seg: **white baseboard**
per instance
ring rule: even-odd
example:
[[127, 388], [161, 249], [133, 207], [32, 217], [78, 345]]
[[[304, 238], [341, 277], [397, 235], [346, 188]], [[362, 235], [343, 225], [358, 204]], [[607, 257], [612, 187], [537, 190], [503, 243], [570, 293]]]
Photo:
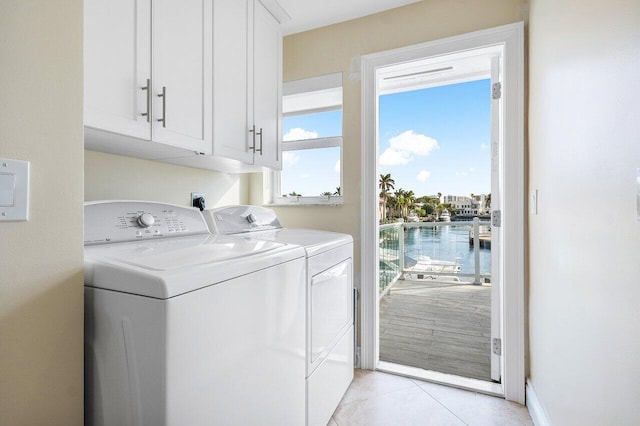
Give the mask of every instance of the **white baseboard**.
[[530, 381], [528, 379], [526, 382], [526, 405], [535, 426], [550, 426], [552, 425]]

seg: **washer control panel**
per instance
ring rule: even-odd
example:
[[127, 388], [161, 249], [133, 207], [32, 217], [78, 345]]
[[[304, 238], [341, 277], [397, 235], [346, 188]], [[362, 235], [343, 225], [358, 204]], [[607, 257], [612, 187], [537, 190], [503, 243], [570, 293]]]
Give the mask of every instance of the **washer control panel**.
[[202, 215], [198, 209], [161, 203], [128, 201], [104, 201], [84, 204], [84, 245], [90, 245], [173, 237], [189, 235], [208, 234], [208, 227]]

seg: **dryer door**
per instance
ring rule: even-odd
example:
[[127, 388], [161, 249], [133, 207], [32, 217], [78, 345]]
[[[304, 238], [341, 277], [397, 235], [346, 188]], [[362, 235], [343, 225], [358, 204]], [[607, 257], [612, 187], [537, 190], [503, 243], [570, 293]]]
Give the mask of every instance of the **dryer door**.
[[337, 259], [332, 256], [333, 251], [309, 259], [309, 269], [311, 274], [310, 297], [309, 304], [310, 308], [309, 347], [309, 375], [313, 372], [335, 345], [346, 328], [352, 324], [352, 258], [343, 258], [340, 262], [323, 270], [319, 270], [331, 256], [334, 263]]

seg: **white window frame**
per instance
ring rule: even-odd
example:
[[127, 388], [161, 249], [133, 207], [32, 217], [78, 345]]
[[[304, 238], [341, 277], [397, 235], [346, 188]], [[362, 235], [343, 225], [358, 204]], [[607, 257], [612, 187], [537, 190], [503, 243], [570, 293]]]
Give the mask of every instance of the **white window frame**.
[[[302, 115], [339, 110], [343, 110], [342, 93], [342, 73], [337, 73], [284, 83], [283, 96], [297, 95], [298, 101], [289, 106], [283, 101], [283, 117]], [[299, 150], [338, 147], [340, 148], [340, 183], [341, 195], [318, 196], [282, 196], [281, 185], [281, 171], [271, 171], [271, 204], [282, 206], [309, 205], [342, 205], [343, 201], [343, 138], [341, 134], [340, 136], [290, 141], [282, 141], [282, 152]], [[305, 99], [312, 99], [311, 104]], [[320, 100], [315, 104], [313, 100]]]

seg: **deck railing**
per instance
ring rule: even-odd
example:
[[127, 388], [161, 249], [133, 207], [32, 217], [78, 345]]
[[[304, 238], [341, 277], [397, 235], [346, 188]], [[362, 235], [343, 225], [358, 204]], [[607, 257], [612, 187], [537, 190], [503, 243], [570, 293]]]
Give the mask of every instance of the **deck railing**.
[[399, 259], [403, 259], [403, 250], [404, 246], [403, 229], [402, 224], [398, 223], [380, 225], [379, 230], [379, 239], [380, 243], [379, 258], [379, 290], [381, 295], [395, 282], [399, 279], [402, 274], [402, 270], [404, 262]]
[[395, 282], [402, 277], [424, 279], [457, 281], [467, 283], [479, 284], [490, 282], [491, 276], [490, 249], [491, 245], [490, 222], [475, 218], [471, 222], [418, 222], [383, 224], [379, 226], [380, 249], [379, 254], [379, 277], [380, 297], [387, 293]]

